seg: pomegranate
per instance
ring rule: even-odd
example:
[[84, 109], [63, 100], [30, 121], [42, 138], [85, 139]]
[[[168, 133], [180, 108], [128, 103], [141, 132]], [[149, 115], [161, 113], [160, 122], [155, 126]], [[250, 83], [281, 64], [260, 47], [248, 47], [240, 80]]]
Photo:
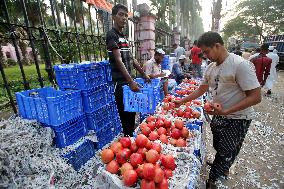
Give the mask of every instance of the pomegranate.
[[139, 165], [143, 163], [143, 158], [141, 154], [137, 153], [133, 153], [130, 157], [130, 162], [133, 167], [137, 167]]
[[130, 137], [122, 137], [120, 140], [121, 145], [122, 143], [123, 148], [129, 148], [131, 146], [131, 142]]
[[160, 144], [158, 143], [153, 143], [152, 145], [152, 149], [156, 150], [158, 153], [161, 153], [162, 148]]
[[200, 113], [199, 111], [193, 111], [192, 114], [194, 118], [199, 118], [201, 114]]
[[143, 178], [143, 170], [144, 164], [140, 165], [139, 165], [136, 170], [137, 174], [138, 174], [139, 178]]
[[145, 147], [147, 145], [148, 139], [145, 135], [141, 134], [139, 134], [136, 139], [135, 141], [138, 147], [141, 148]]
[[164, 124], [163, 120], [159, 119], [156, 123], [156, 127], [159, 128], [164, 126]]
[[115, 154], [122, 150], [123, 148], [122, 144], [119, 142], [114, 142], [111, 146], [110, 148]]
[[159, 160], [159, 153], [155, 150], [152, 149], [147, 152], [146, 153], [146, 158], [147, 162], [154, 164]]
[[171, 126], [171, 121], [167, 119], [165, 119], [164, 124], [165, 129], [166, 128], [170, 128]]
[[127, 162], [123, 164], [120, 169], [121, 173], [122, 176], [127, 170], [133, 170], [133, 168], [131, 164]]
[[184, 111], [180, 109], [178, 109], [177, 112], [177, 116], [179, 117], [183, 117], [184, 113]]
[[147, 123], [151, 122], [155, 122], [156, 120], [157, 119], [153, 116], [148, 116], [146, 119]]
[[106, 165], [106, 170], [111, 173], [113, 174], [117, 174], [119, 170], [120, 167], [117, 161], [115, 160], [113, 160]]
[[183, 139], [181, 138], [176, 141], [176, 146], [179, 147], [186, 147], [186, 141]]
[[143, 128], [144, 128], [148, 126], [148, 124], [144, 122], [140, 124], [140, 129], [143, 130]]
[[156, 132], [158, 131], [153, 131], [149, 134], [149, 138], [148, 136], [149, 140], [154, 141], [158, 139], [159, 137], [158, 133]]
[[146, 146], [147, 150], [148, 150], [152, 148], [152, 143], [149, 139]]
[[161, 162], [163, 166], [167, 169], [169, 169], [174, 170], [176, 167], [175, 161], [172, 155], [165, 155], [161, 158]]
[[158, 132], [159, 135], [165, 134], [166, 136], [167, 131], [164, 127], [160, 127], [157, 132]]
[[147, 150], [146, 148], [139, 148], [137, 152], [137, 153], [141, 154], [142, 158], [145, 159], [146, 158], [146, 154]]
[[171, 136], [171, 137], [175, 139], [179, 139], [181, 136], [181, 131], [179, 129], [176, 128], [172, 129]]
[[155, 168], [155, 172], [154, 181], [156, 183], [161, 183], [163, 181], [164, 177], [164, 171], [160, 168]]
[[161, 183], [160, 182], [158, 186], [159, 188], [160, 189], [168, 189], [169, 188], [168, 183], [168, 182], [167, 178], [164, 178]]
[[141, 188], [139, 189], [156, 189], [154, 181], [146, 180], [147, 179], [142, 179], [141, 184]]
[[170, 140], [170, 144], [174, 146], [176, 145], [176, 139], [172, 138]]
[[191, 114], [192, 113], [192, 109], [188, 106], [185, 108], [185, 112], [187, 112]]
[[125, 148], [125, 149], [122, 150], [116, 154], [116, 159], [119, 164], [124, 164], [130, 156], [131, 154], [131, 153], [130, 149]]
[[133, 153], [137, 151], [138, 149], [137, 144], [136, 146], [136, 142], [132, 142], [130, 148], [131, 152], [133, 152]]
[[146, 136], [147, 136], [151, 133], [151, 129], [147, 126], [146, 126], [142, 129], [141, 133], [145, 135]]
[[185, 127], [183, 127], [181, 131], [181, 136], [185, 139], [187, 139], [189, 135], [189, 132], [187, 128]]
[[159, 139], [162, 143], [167, 144], [168, 144], [168, 137], [166, 135], [162, 134], [162, 136], [161, 134]]
[[105, 149], [101, 152], [101, 156], [102, 162], [106, 164], [107, 163], [108, 163], [114, 159], [114, 154], [112, 150], [110, 149]]
[[176, 120], [174, 124], [176, 128], [181, 129], [185, 126], [184, 125], [183, 121], [178, 119], [179, 120]]
[[138, 177], [137, 173], [135, 172], [137, 171], [131, 170], [127, 170], [123, 175], [123, 182], [125, 186], [130, 187], [136, 184]]
[[153, 180], [153, 179], [155, 175], [155, 168], [153, 164], [151, 163], [145, 163], [143, 167], [143, 177], [148, 180]]
[[152, 132], [155, 128], [155, 122], [149, 122], [147, 125], [150, 129]]
[[186, 112], [185, 111], [184, 118], [188, 118], [188, 119], [192, 118], [192, 114], [190, 112]]
[[169, 178], [173, 176], [172, 170], [170, 169], [165, 169], [164, 171], [166, 179], [167, 178]]
[[170, 106], [169, 103], [165, 103], [163, 106], [163, 109], [167, 111], [168, 110], [170, 110]]

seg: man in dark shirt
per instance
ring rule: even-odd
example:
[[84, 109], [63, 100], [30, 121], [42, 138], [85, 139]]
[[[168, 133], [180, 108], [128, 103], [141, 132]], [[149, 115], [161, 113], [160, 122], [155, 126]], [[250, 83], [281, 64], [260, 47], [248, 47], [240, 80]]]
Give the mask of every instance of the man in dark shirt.
[[266, 82], [266, 80], [270, 73], [270, 68], [272, 63], [272, 59], [266, 56], [266, 55], [268, 52], [268, 48], [269, 48], [268, 44], [263, 44], [261, 47], [261, 51], [259, 55], [251, 59], [251, 62], [254, 64], [257, 77], [260, 84], [262, 87]]
[[132, 72], [134, 68], [139, 71], [146, 81], [150, 81], [150, 78], [145, 74], [143, 70], [139, 65], [136, 59], [134, 59], [132, 55], [130, 50], [128, 41], [126, 37], [122, 32], [123, 29], [127, 23], [128, 19], [128, 10], [126, 6], [118, 4], [113, 7], [112, 12], [112, 16], [114, 23], [113, 27], [107, 34], [106, 39], [106, 43], [108, 51], [112, 74], [113, 81], [115, 85], [115, 97], [123, 129], [124, 135], [133, 136], [134, 127], [135, 123], [135, 112], [125, 112], [123, 102], [123, 90], [122, 86], [128, 84], [132, 91], [137, 92], [140, 90], [138, 84], [133, 80], [133, 76]]

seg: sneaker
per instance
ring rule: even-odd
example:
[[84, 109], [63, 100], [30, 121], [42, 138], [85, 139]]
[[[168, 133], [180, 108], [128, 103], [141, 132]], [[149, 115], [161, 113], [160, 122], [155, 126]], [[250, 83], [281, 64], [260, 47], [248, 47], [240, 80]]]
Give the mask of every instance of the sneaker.
[[271, 93], [271, 90], [268, 90], [266, 94], [269, 95], [271, 95], [272, 91]]

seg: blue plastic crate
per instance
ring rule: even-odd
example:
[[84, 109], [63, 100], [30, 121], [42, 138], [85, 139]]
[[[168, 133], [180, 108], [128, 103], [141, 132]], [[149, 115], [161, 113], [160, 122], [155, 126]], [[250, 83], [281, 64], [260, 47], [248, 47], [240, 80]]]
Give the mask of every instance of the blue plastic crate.
[[77, 148], [75, 150], [63, 155], [62, 156], [67, 159], [67, 162], [71, 164], [77, 172], [88, 160], [89, 160], [93, 157], [94, 157], [96, 151], [95, 148], [94, 143], [88, 140], [87, 140]]
[[111, 83], [112, 81], [112, 79], [111, 66], [108, 60], [103, 60], [105, 61], [101, 61], [100, 64], [103, 65], [104, 69], [105, 78], [108, 83]]
[[123, 86], [123, 96], [124, 110], [130, 112], [132, 112], [153, 113], [155, 110], [157, 105], [160, 100], [160, 81], [158, 80], [153, 80], [152, 83], [148, 84], [143, 81], [145, 80], [139, 79], [134, 80], [141, 86], [139, 92], [132, 92], [128, 85]]
[[106, 91], [107, 98], [107, 102], [110, 103], [115, 101], [115, 98], [114, 91], [115, 93], [114, 89], [114, 85], [112, 84], [108, 85], [107, 85], [106, 89], [107, 93]]
[[86, 113], [87, 118], [88, 128], [89, 130], [93, 130], [95, 131], [103, 127], [109, 123], [109, 106], [107, 105], [104, 106], [95, 111], [90, 113]]
[[115, 118], [119, 116], [117, 106], [115, 101], [110, 103], [109, 104], [109, 108], [108, 106], [109, 112], [109, 120], [113, 120], [112, 119], [114, 116]]
[[109, 123], [105, 126], [96, 131], [96, 135], [98, 142], [96, 143], [96, 147], [97, 149], [101, 149], [107, 144], [111, 142], [117, 135], [121, 133], [121, 125], [117, 123], [119, 123], [121, 122], [116, 119]]
[[87, 121], [85, 113], [77, 118], [75, 118], [61, 125], [57, 126], [54, 126], [44, 125], [50, 127], [54, 130], [55, 134], [54, 142], [55, 141], [57, 147], [62, 148], [73, 144], [78, 141], [81, 137], [85, 136], [88, 132], [87, 125]]
[[28, 119], [35, 119], [40, 122], [46, 124], [56, 126], [64, 123], [83, 114], [82, 100], [81, 95], [81, 91], [73, 90], [63, 91], [57, 90], [51, 87], [44, 87], [46, 88], [34, 89], [16, 93], [16, 98], [20, 114], [23, 118]]
[[82, 90], [82, 99], [84, 112], [89, 113], [93, 112], [106, 105], [108, 100], [107, 97], [108, 93], [107, 89], [107, 85], [103, 85], [87, 90]]
[[170, 70], [170, 65], [169, 67], [170, 59], [169, 60], [170, 56], [169, 55], [165, 55], [163, 60], [161, 64], [162, 70]]
[[102, 85], [102, 84], [106, 84], [106, 80], [105, 76], [104, 67], [101, 63], [93, 62], [91, 63], [71, 64], [67, 64], [55, 65], [54, 68], [56, 74], [56, 78], [60, 89], [79, 89], [84, 90], [93, 88]]

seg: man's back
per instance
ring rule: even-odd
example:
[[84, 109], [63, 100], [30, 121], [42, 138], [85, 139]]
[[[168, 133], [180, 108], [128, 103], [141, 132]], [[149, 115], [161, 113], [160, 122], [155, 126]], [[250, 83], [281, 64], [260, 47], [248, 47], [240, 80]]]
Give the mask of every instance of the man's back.
[[260, 54], [252, 59], [251, 60], [252, 63], [254, 64], [256, 73], [258, 80], [261, 85], [265, 85], [264, 84], [270, 72], [270, 69], [272, 61], [271, 58], [267, 57], [266, 55], [261, 53], [262, 54]]
[[199, 48], [194, 46], [191, 50], [192, 65], [193, 64], [201, 64], [202, 60], [201, 58], [202, 50]]
[[275, 67], [279, 62], [279, 56], [276, 54], [272, 52], [270, 52], [267, 54], [267, 58], [268, 57], [272, 59], [272, 62], [271, 67]]

